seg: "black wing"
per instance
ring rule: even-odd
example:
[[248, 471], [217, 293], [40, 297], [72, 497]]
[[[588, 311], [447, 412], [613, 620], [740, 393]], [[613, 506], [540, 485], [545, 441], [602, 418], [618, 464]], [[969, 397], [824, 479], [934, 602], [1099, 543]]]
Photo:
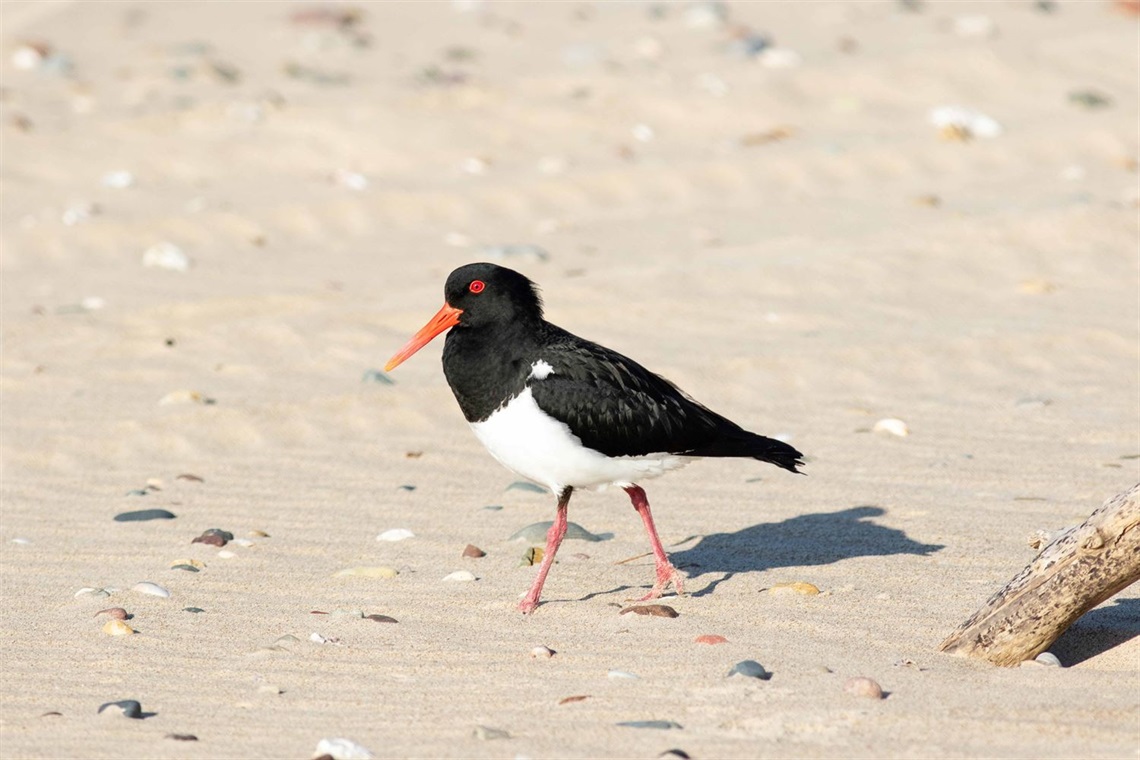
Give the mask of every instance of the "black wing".
[[802, 455], [789, 445], [750, 432], [688, 397], [669, 381], [620, 354], [551, 326], [560, 335], [544, 342], [541, 358], [553, 366], [553, 372], [543, 379], [529, 382], [535, 402], [548, 414], [568, 425], [586, 446], [608, 456], [634, 456], [660, 452], [715, 457], [754, 457], [794, 471]]

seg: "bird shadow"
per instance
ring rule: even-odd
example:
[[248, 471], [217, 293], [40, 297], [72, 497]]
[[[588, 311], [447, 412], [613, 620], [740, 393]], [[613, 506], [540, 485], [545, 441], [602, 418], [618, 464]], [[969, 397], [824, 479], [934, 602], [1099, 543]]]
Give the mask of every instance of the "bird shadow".
[[759, 523], [734, 532], [705, 535], [692, 547], [669, 553], [673, 564], [686, 572], [690, 579], [710, 573], [723, 575], [691, 595], [702, 596], [713, 593], [718, 585], [739, 573], [763, 571], [781, 567], [824, 565], [855, 557], [901, 555], [927, 556], [942, 549], [943, 545], [921, 543], [908, 537], [903, 531], [874, 523], [869, 519], [885, 514], [885, 510], [879, 506], [863, 505], [832, 512], [807, 514], [774, 523]]
[[1140, 598], [1116, 599], [1114, 604], [1093, 609], [1077, 620], [1049, 649], [1066, 666], [1073, 666], [1110, 650], [1140, 636]]

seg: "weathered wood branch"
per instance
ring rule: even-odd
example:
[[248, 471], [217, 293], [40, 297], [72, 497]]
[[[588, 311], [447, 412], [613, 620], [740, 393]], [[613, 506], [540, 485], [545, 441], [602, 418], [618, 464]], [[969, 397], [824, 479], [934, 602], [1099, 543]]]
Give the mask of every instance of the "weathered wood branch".
[[1083, 614], [1140, 579], [1140, 488], [1140, 483], [1108, 500], [1083, 523], [1060, 533], [1047, 544], [1030, 564], [993, 596], [940, 645], [940, 651], [985, 659], [1002, 666], [1014, 666], [1043, 652]]

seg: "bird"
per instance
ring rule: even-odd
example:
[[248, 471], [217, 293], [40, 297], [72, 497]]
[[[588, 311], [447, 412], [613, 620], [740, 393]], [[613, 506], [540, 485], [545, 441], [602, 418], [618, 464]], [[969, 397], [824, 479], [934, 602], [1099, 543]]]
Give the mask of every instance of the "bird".
[[388, 373], [447, 330], [441, 361], [446, 379], [472, 432], [498, 462], [524, 478], [550, 490], [557, 498], [556, 517], [547, 533], [545, 551], [534, 582], [517, 607], [524, 615], [534, 612], [568, 524], [568, 504], [573, 491], [620, 487], [627, 493], [646, 530], [655, 562], [655, 584], [639, 602], [660, 598], [671, 585], [678, 596], [683, 595], [684, 577], [671, 563], [661, 543], [644, 489], [638, 483], [705, 457], [753, 458], [798, 474], [803, 455], [787, 443], [751, 432], [691, 398], [669, 381], [622, 354], [575, 335], [545, 320], [538, 286], [521, 273], [496, 264], [480, 262], [463, 265], [449, 274], [444, 287], [444, 305], [384, 366]]

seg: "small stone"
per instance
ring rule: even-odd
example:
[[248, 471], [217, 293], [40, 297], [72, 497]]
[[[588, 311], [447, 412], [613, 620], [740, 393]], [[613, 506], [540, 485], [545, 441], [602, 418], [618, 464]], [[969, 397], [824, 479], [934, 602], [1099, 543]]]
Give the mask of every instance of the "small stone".
[[150, 582], [139, 582], [133, 586], [131, 590], [142, 594], [155, 596], [163, 598], [170, 598], [170, 592], [157, 584]]
[[191, 260], [180, 248], [172, 243], [164, 241], [153, 245], [144, 252], [142, 262], [145, 267], [165, 269], [170, 271], [187, 272], [191, 265]]
[[469, 582], [477, 580], [475, 575], [469, 571], [465, 570], [461, 570], [450, 573], [441, 580], [448, 582]]
[[876, 681], [866, 677], [854, 677], [847, 680], [844, 685], [844, 690], [848, 693], [860, 697], [875, 699], [882, 699], [884, 696], [882, 689]]
[[683, 750], [674, 748], [674, 749], [667, 750], [658, 755], [658, 758], [676, 758], [680, 760], [691, 760], [691, 756]]
[[553, 657], [557, 653], [553, 650], [545, 646], [536, 646], [531, 650], [530, 655], [532, 659], [548, 659]]
[[335, 760], [371, 760], [375, 757], [370, 750], [346, 738], [327, 738], [319, 741], [316, 748], [314, 757], [328, 756]]
[[205, 530], [200, 536], [193, 539], [191, 543], [201, 543], [218, 547], [222, 547], [235, 538], [231, 532], [215, 528]]
[[106, 173], [102, 176], [100, 182], [105, 187], [115, 189], [126, 189], [132, 187], [135, 183], [134, 175], [129, 170], [115, 170]]
[[961, 141], [968, 140], [973, 137], [986, 138], [995, 138], [1002, 134], [1003, 128], [997, 121], [982, 113], [958, 106], [941, 106], [931, 110], [929, 117], [931, 122], [945, 139], [953, 139]]
[[475, 558], [481, 558], [486, 556], [486, 552], [477, 547], [472, 544], [467, 544], [462, 553], [462, 557]]
[[727, 643], [728, 641], [724, 636], [712, 634], [698, 635], [694, 640], [695, 643], [711, 645], [715, 645]]
[[389, 616], [378, 614], [365, 615], [363, 619], [381, 623], [398, 623], [398, 620]]
[[11, 539], [11, 543], [19, 545], [31, 545], [32, 541], [29, 539], [21, 537]]
[[753, 660], [746, 660], [737, 663], [731, 668], [725, 677], [733, 677], [737, 676], [762, 680], [769, 680], [772, 674], [765, 669], [761, 664]]
[[188, 473], [179, 474], [176, 478], [176, 480], [180, 480], [192, 482], [204, 482], [204, 478], [194, 474]]
[[393, 568], [382, 566], [375, 566], [373, 567], [356, 567], [344, 569], [335, 573], [333, 577], [347, 577], [351, 576], [356, 577], [389, 579], [396, 577], [399, 573]]
[[102, 588], [90, 587], [84, 587], [75, 592], [74, 597], [77, 598], [88, 596], [95, 598], [100, 598], [109, 597], [110, 593], [106, 590]]
[[1035, 661], [1047, 666], [1058, 667], [1062, 667], [1062, 664], [1058, 657], [1051, 652], [1045, 651], [1036, 656]]
[[614, 669], [612, 669], [607, 672], [607, 677], [614, 679], [620, 679], [635, 680], [641, 677], [630, 672]]
[[638, 615], [645, 616], [654, 616], [670, 618], [675, 618], [680, 615], [675, 609], [667, 605], [657, 604], [650, 604], [646, 605], [635, 605], [626, 607], [620, 610], [619, 614], [623, 615], [631, 612]]
[[395, 542], [405, 540], [416, 536], [412, 531], [401, 528], [395, 528], [383, 532], [376, 537], [376, 541]]
[[656, 729], [661, 730], [680, 729], [684, 728], [679, 724], [670, 720], [636, 720], [634, 721], [627, 721], [615, 723], [616, 726], [645, 729]]
[[205, 610], [201, 608], [195, 607], [187, 607], [182, 610], [183, 611], [191, 613], [196, 614], [205, 612]]
[[103, 632], [109, 635], [116, 636], [131, 635], [136, 631], [121, 619], [113, 619], [106, 622], [102, 628]]
[[180, 564], [176, 564], [170, 565], [171, 569], [184, 571], [189, 572], [196, 573], [200, 572], [200, 568], [194, 566], [188, 563], [182, 563]]
[[141, 704], [135, 700], [122, 700], [102, 704], [98, 709], [97, 713], [107, 715], [137, 719], [142, 717], [142, 711]]
[[769, 594], [775, 595], [786, 594], [797, 594], [811, 596], [818, 595], [821, 591], [813, 584], [800, 581], [775, 584], [767, 589]]
[[130, 616], [128, 612], [123, 608], [119, 607], [107, 608], [94, 613], [93, 617], [105, 615], [112, 619], [119, 620], [127, 620]]
[[1068, 101], [1073, 104], [1081, 106], [1088, 109], [1094, 109], [1107, 107], [1112, 104], [1112, 99], [1108, 96], [1094, 90], [1079, 90], [1068, 93]]
[[531, 566], [541, 563], [544, 556], [544, 550], [539, 547], [531, 547], [526, 550], [519, 561], [518, 566], [522, 567], [527, 566]]
[[228, 550], [222, 549], [224, 550], [219, 551], [216, 556], [223, 559], [231, 559], [237, 556], [235, 552]]
[[590, 695], [572, 695], [559, 700], [558, 705], [562, 705], [580, 702], [586, 700]]
[[[545, 544], [547, 533], [553, 525], [553, 521], [545, 521], [531, 524], [517, 531], [509, 537], [507, 541], [524, 541], [535, 544]], [[590, 532], [577, 523], [569, 522], [564, 538], [568, 540], [581, 540], [593, 542], [603, 541], [603, 537]]]
[[900, 437], [904, 437], [908, 436], [910, 432], [908, 426], [903, 420], [896, 418], [884, 418], [877, 421], [873, 426], [872, 431], [878, 433], [885, 433]]
[[202, 404], [207, 405], [212, 405], [216, 401], [197, 391], [189, 390], [178, 390], [167, 394], [158, 401], [160, 405]]
[[158, 520], [167, 520], [176, 518], [176, 514], [164, 509], [147, 509], [121, 513], [114, 516], [113, 520], [117, 522], [128, 522]]
[[487, 740], [510, 739], [510, 733], [501, 729], [480, 725], [474, 728], [473, 734], [474, 738], [481, 740]]
[[179, 741], [198, 741], [198, 736], [190, 734], [167, 733], [164, 738]]

